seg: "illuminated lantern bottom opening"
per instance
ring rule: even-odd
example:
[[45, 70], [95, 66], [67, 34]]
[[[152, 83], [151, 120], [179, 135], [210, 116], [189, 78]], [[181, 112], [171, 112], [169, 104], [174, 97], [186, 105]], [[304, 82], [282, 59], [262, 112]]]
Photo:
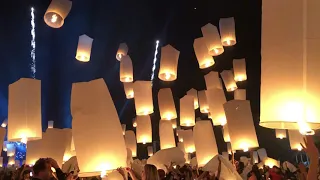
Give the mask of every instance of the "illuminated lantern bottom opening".
[[168, 81], [172, 81], [176, 79], [176, 74], [174, 72], [166, 71], [164, 72], [160, 74], [159, 73], [159, 77], [161, 80]]
[[205, 62], [203, 62], [200, 66], [201, 69], [204, 69], [212, 66], [216, 63], [215, 62], [212, 58], [210, 59], [206, 59]]
[[222, 54], [224, 51], [225, 50], [221, 47], [215, 47], [209, 51], [209, 54], [213, 56], [216, 56]]
[[64, 20], [61, 15], [58, 14], [54, 12], [47, 12], [44, 16], [45, 23], [49, 26], [53, 28], [59, 28], [64, 24]]

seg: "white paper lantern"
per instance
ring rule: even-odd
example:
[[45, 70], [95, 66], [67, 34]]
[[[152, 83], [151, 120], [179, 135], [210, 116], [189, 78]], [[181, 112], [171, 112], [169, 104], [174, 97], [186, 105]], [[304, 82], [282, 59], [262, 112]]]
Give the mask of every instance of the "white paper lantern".
[[237, 100], [246, 100], [246, 90], [244, 89], [236, 89], [234, 92], [234, 99]]
[[257, 151], [253, 151], [252, 154], [252, 158], [253, 160], [251, 161], [255, 164], [259, 162], [258, 154]]
[[209, 107], [207, 99], [205, 92], [205, 90], [201, 90], [203, 91], [198, 91], [198, 95], [200, 108], [200, 112], [203, 113], [208, 113], [209, 111]]
[[41, 81], [34, 79], [30, 79], [22, 78], [14, 83], [9, 85], [8, 115], [8, 140], [11, 141], [23, 141], [23, 142], [35, 140], [42, 138], [41, 115]]
[[224, 96], [224, 91], [221, 89], [210, 89], [206, 90], [206, 95], [209, 105], [210, 113], [210, 117], [212, 120], [214, 126], [222, 125], [222, 126], [226, 124], [227, 122], [225, 114], [223, 107], [223, 105], [226, 101], [225, 94]]
[[267, 149], [261, 148], [257, 150], [258, 155], [261, 161], [263, 161], [268, 158], [268, 156], [266, 150]]
[[176, 147], [174, 135], [171, 123], [170, 121], [160, 121], [159, 128], [160, 146], [161, 149], [167, 149], [169, 148]]
[[53, 128], [54, 126], [54, 121], [48, 121], [48, 128]]
[[5, 153], [7, 150], [7, 146], [6, 146], [8, 142], [7, 141], [3, 141], [3, 147], [2, 148]]
[[213, 25], [210, 23], [207, 24], [201, 28], [204, 39], [210, 55], [215, 56], [217, 56], [223, 53], [224, 51], [224, 49], [221, 43], [221, 41], [219, 33], [217, 27]]
[[221, 81], [219, 77], [219, 73], [217, 72], [211, 71], [211, 72], [204, 76], [205, 77], [206, 87], [207, 90], [212, 89], [222, 89]]
[[0, 167], [3, 167], [3, 157], [0, 157]]
[[161, 169], [165, 170], [166, 169], [165, 166], [170, 166], [171, 163], [174, 162], [177, 164], [181, 165], [185, 164], [184, 154], [179, 148], [175, 147], [174, 148], [164, 149], [157, 152], [151, 157], [147, 160], [147, 164], [152, 164], [156, 166], [158, 168], [156, 169]]
[[230, 142], [230, 138], [228, 126], [226, 125], [224, 126], [223, 127], [223, 137], [225, 142]]
[[301, 151], [302, 149], [301, 143], [302, 144], [305, 146], [303, 137], [298, 130], [288, 130], [288, 131], [290, 146], [292, 150], [296, 150]]
[[72, 134], [72, 130], [70, 129], [65, 129], [66, 133], [66, 138], [65, 138], [67, 145], [66, 145], [63, 157], [63, 161], [64, 163], [68, 161], [68, 160], [74, 156], [76, 156], [76, 153], [73, 140]]
[[137, 126], [136, 118], [133, 118], [132, 123], [133, 123], [133, 127], [136, 128]]
[[[149, 115], [145, 115], [147, 116], [138, 116], [136, 117], [137, 125], [136, 129], [137, 143], [142, 143], [144, 144], [153, 142], [152, 141], [152, 131], [151, 120]], [[171, 124], [170, 120], [169, 123]]]
[[6, 143], [7, 151], [7, 156], [10, 157], [14, 156], [16, 152], [16, 149], [14, 144], [12, 143], [8, 143], [7, 145]]
[[185, 126], [190, 127], [195, 125], [195, 119], [194, 102], [194, 98], [192, 96], [186, 95], [180, 99], [180, 124], [181, 126]]
[[189, 95], [193, 97], [194, 99], [194, 109], [198, 109], [199, 108], [198, 95], [197, 90], [196, 90], [192, 88], [193, 89], [190, 89], [187, 93], [187, 95]]
[[15, 157], [13, 156], [11, 157], [9, 157], [8, 161], [8, 165], [12, 165], [11, 166], [15, 164]]
[[183, 134], [183, 141], [185, 148], [186, 153], [191, 153], [195, 152], [196, 149], [195, 148], [193, 133], [193, 131], [189, 129], [190, 130], [185, 130]]
[[282, 139], [287, 137], [286, 132], [286, 130], [282, 129], [277, 129], [275, 130], [276, 136], [276, 138]]
[[235, 25], [234, 18], [232, 17], [228, 18], [221, 18], [219, 21], [219, 25], [221, 38], [221, 42], [223, 46], [232, 46], [236, 44], [236, 40]]
[[183, 140], [184, 130], [180, 129], [178, 131], [177, 129], [177, 134], [179, 142], [183, 142]]
[[200, 69], [204, 69], [212, 66], [216, 63], [215, 62], [213, 58], [209, 53], [206, 44], [205, 38], [201, 37], [196, 39], [195, 38], [193, 46], [194, 48], [195, 54], [197, 58], [199, 66]]
[[227, 149], [229, 154], [232, 154], [233, 151], [232, 150], [231, 143], [229, 142], [227, 142]]
[[84, 34], [84, 35], [79, 36], [78, 45], [76, 54], [76, 58], [77, 60], [82, 62], [86, 62], [90, 61], [91, 51], [93, 39], [88, 36]]
[[126, 132], [126, 124], [121, 124], [122, 128], [122, 132], [124, 136]]
[[208, 163], [214, 156], [218, 154], [218, 150], [216, 141], [213, 129], [210, 121], [206, 120], [207, 121], [198, 121], [195, 126], [193, 132], [195, 148], [197, 153], [196, 154], [198, 165], [200, 167], [202, 167]]
[[147, 149], [148, 155], [149, 157], [153, 156], [153, 147], [152, 146], [148, 146]]
[[256, 135], [255, 127], [254, 127], [252, 115], [250, 103], [249, 101], [241, 100], [232, 100], [224, 104], [225, 113], [228, 121], [227, 125], [229, 129], [230, 140], [232, 145], [233, 150], [240, 150], [247, 151], [251, 148], [259, 147], [259, 146]]
[[72, 1], [66, 0], [52, 0], [44, 16], [44, 20], [47, 25], [53, 28], [59, 28], [63, 26], [65, 18], [66, 18], [70, 11], [72, 6]]
[[237, 88], [236, 82], [234, 80], [233, 75], [231, 70], [225, 70], [220, 73], [220, 74], [222, 78], [225, 85], [226, 90], [229, 92], [236, 90]]
[[131, 82], [127, 82], [129, 83], [123, 83], [126, 96], [127, 99], [131, 99], [134, 98], [133, 83]]
[[247, 80], [246, 67], [246, 62], [244, 58], [242, 59], [235, 59], [234, 58], [233, 63], [234, 79], [236, 82], [243, 81]]
[[161, 116], [161, 120], [171, 120], [177, 118], [177, 115], [175, 106], [172, 93], [170, 88], [163, 88], [165, 89], [160, 89], [158, 93], [158, 101], [160, 114]]
[[161, 48], [161, 56], [160, 63], [159, 76], [158, 74], [159, 79], [163, 80], [164, 81], [173, 81], [177, 79], [177, 69], [179, 56], [180, 52], [170, 45], [167, 45]]
[[134, 89], [135, 103], [136, 115], [138, 115], [138, 116], [151, 114], [154, 112], [153, 107], [152, 90], [151, 81], [135, 81], [133, 85]]
[[137, 148], [136, 137], [134, 131], [130, 130], [129, 131], [125, 131], [125, 137], [124, 137], [125, 139], [126, 147], [131, 150], [132, 156], [132, 157], [136, 157], [137, 155]]
[[178, 128], [177, 127], [177, 119], [172, 119], [171, 122], [173, 130], [174, 129]]
[[268, 168], [273, 168], [273, 166], [275, 166], [279, 168], [281, 167], [280, 164], [280, 162], [274, 159], [268, 157], [268, 158], [264, 160], [264, 165], [270, 167]]
[[116, 59], [119, 61], [121, 61], [122, 58], [127, 55], [128, 51], [128, 47], [126, 43], [121, 43], [119, 46], [116, 56]]
[[120, 63], [120, 81], [124, 83], [127, 82], [133, 82], [133, 68], [132, 61], [129, 55], [122, 57]]
[[5, 127], [3, 128], [7, 127], [8, 121], [7, 117], [6, 120], [5, 118], [1, 125], [1, 127]]

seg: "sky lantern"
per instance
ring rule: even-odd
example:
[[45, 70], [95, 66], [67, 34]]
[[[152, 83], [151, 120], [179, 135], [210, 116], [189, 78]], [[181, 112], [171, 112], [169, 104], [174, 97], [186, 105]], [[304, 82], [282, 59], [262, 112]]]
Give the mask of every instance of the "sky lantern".
[[72, 130], [70, 129], [65, 129], [66, 133], [65, 139], [67, 144], [65, 148], [64, 154], [63, 157], [63, 162], [67, 162], [71, 157], [76, 156], [76, 153], [73, 140], [72, 134]]
[[209, 53], [206, 44], [205, 38], [201, 37], [196, 39], [195, 38], [193, 46], [195, 54], [197, 58], [199, 66], [200, 69], [204, 69], [212, 66], [216, 63], [215, 62], [213, 58]]
[[174, 135], [172, 125], [170, 121], [160, 121], [159, 128], [160, 146], [161, 150], [170, 148], [175, 147], [176, 147]]
[[296, 150], [301, 151], [302, 149], [302, 147], [300, 143], [302, 143], [305, 147], [304, 142], [303, 135], [300, 134], [298, 130], [288, 130], [288, 131], [290, 146], [292, 150]]
[[125, 82], [127, 83], [123, 83], [124, 87], [124, 89], [126, 96], [127, 99], [130, 99], [134, 98], [133, 83], [131, 82]]
[[204, 36], [205, 43], [208, 49], [210, 55], [213, 56], [217, 56], [223, 53], [224, 51], [224, 49], [221, 43], [221, 41], [219, 33], [217, 27], [213, 25], [210, 23], [207, 24], [201, 28], [203, 36]]
[[12, 156], [8, 158], [8, 165], [12, 165], [11, 166], [15, 164], [15, 158], [16, 157]]
[[0, 167], [3, 167], [3, 157], [0, 157]]
[[180, 52], [170, 45], [167, 45], [161, 48], [161, 56], [159, 73], [158, 78], [164, 81], [173, 81], [177, 79], [177, 69], [179, 56]]
[[252, 162], [255, 164], [259, 162], [259, 159], [257, 151], [253, 151], [252, 154]]
[[[136, 131], [137, 143], [142, 143], [144, 144], [153, 142], [152, 141], [152, 131], [151, 120], [149, 115], [145, 115], [147, 116], [137, 116], [136, 119], [137, 124]], [[171, 124], [171, 123], [169, 120], [168, 122]]]
[[201, 90], [203, 91], [198, 91], [199, 104], [200, 108], [200, 112], [203, 113], [208, 113], [209, 111], [209, 107], [206, 95], [205, 90]]
[[199, 108], [198, 95], [198, 91], [192, 88], [193, 89], [190, 89], [187, 93], [187, 95], [193, 96], [194, 100], [194, 109], [198, 109]]
[[120, 62], [120, 81], [125, 83], [126, 82], [133, 82], [133, 68], [132, 61], [129, 55], [122, 57], [121, 61]]
[[233, 64], [234, 80], [237, 82], [243, 81], [247, 80], [246, 67], [246, 62], [244, 58], [242, 59], [235, 59], [233, 60]]
[[234, 80], [233, 74], [231, 70], [225, 70], [220, 73], [220, 74], [222, 78], [225, 85], [226, 90], [229, 92], [236, 90], [237, 88], [236, 82]]
[[244, 89], [236, 89], [234, 92], [234, 99], [237, 100], [246, 100], [246, 90]]
[[187, 95], [186, 95], [180, 99], [180, 124], [181, 126], [185, 126], [190, 127], [195, 125], [195, 117], [194, 104], [194, 100], [193, 96]]
[[183, 141], [186, 153], [192, 153], [196, 151], [195, 146], [193, 133], [192, 129], [188, 129], [190, 130], [184, 130], [183, 137]]
[[137, 148], [136, 137], [134, 131], [130, 130], [126, 131], [125, 132], [125, 137], [124, 137], [125, 139], [126, 147], [131, 150], [132, 154], [132, 157], [136, 157], [137, 155]]
[[14, 156], [16, 152], [16, 148], [14, 144], [12, 143], [8, 143], [7, 145], [6, 143], [7, 151], [7, 156], [10, 157]]
[[48, 128], [53, 128], [54, 126], [54, 121], [48, 121]]
[[148, 146], [147, 149], [148, 155], [149, 157], [153, 156], [154, 152], [153, 154], [153, 147], [152, 146]]
[[183, 142], [183, 140], [184, 130], [182, 129], [177, 129], [177, 134], [179, 142]]
[[175, 129], [177, 128], [177, 119], [173, 119], [171, 120], [172, 126], [172, 128]]
[[206, 89], [208, 90], [209, 89], [222, 89], [221, 79], [219, 77], [219, 73], [214, 71], [211, 71], [211, 72], [204, 76], [206, 85]]
[[65, 18], [66, 18], [70, 11], [72, 6], [72, 1], [68, 0], [52, 0], [44, 16], [44, 20], [47, 25], [53, 28], [59, 28], [63, 26]]
[[224, 128], [222, 129], [223, 131], [223, 137], [225, 142], [230, 142], [230, 138], [228, 126], [226, 125], [222, 127]]
[[135, 103], [136, 115], [139, 115], [137, 116], [152, 114], [154, 111], [153, 107], [152, 90], [151, 81], [135, 81], [133, 85], [135, 99]]
[[[108, 88], [103, 79], [99, 79], [86, 82], [74, 83], [72, 88], [71, 99], [71, 111], [73, 118], [72, 123], [72, 127], [74, 143], [77, 155], [78, 164], [81, 171], [78, 177], [85, 177], [101, 175], [107, 171], [115, 169], [119, 167], [126, 167], [127, 153], [126, 147], [119, 118], [112, 99], [109, 92]], [[90, 120], [90, 128], [88, 128], [88, 120]], [[111, 138], [104, 138], [106, 137], [113, 137]], [[89, 147], [95, 147], [93, 148], [87, 148]]]
[[202, 167], [208, 163], [214, 156], [218, 154], [218, 150], [213, 128], [210, 121], [206, 120], [202, 121], [198, 121], [194, 127], [194, 131], [193, 132], [195, 148], [197, 153], [196, 154], [198, 165], [200, 167]]
[[229, 142], [227, 142], [227, 148], [228, 154], [232, 154], [233, 151], [232, 150], [231, 143]]
[[226, 101], [225, 95], [223, 90], [221, 89], [208, 89], [207, 91], [206, 89], [206, 94], [209, 106], [210, 112], [210, 117], [212, 120], [214, 126], [225, 125], [227, 122], [225, 114], [223, 107], [223, 105]]
[[124, 136], [126, 132], [126, 124], [121, 124], [122, 128], [122, 132]]
[[133, 127], [136, 128], [137, 127], [137, 123], [136, 118], [133, 118], [132, 121]]
[[171, 120], [177, 118], [177, 115], [175, 106], [171, 89], [169, 88], [162, 88], [164, 89], [160, 89], [158, 93], [158, 99], [159, 109], [161, 117], [161, 120]]
[[275, 130], [276, 136], [276, 138], [282, 139], [287, 137], [286, 132], [286, 130], [284, 129], [277, 129]]
[[279, 167], [280, 169], [281, 165], [280, 167], [280, 162], [274, 159], [268, 157], [268, 159], [267, 157], [264, 161], [264, 165], [270, 167], [268, 168], [273, 168], [273, 166]]
[[116, 56], [116, 59], [119, 61], [121, 61], [123, 57], [127, 55], [128, 51], [128, 47], [126, 43], [121, 43], [119, 46]]
[[3, 141], [3, 144], [2, 149], [5, 153], [7, 150], [7, 145], [8, 141]]
[[14, 83], [9, 85], [8, 114], [8, 141], [20, 141], [25, 143], [28, 141], [37, 140], [42, 138], [41, 112], [41, 80], [22, 78]]
[[224, 104], [224, 107], [228, 123], [227, 124], [229, 130], [230, 140], [232, 147], [233, 150], [242, 150], [246, 152], [247, 151], [251, 148], [255, 148], [259, 146], [256, 135], [255, 127], [254, 127], [251, 109], [250, 102], [246, 100], [231, 100]]
[[7, 117], [6, 119], [4, 119], [1, 125], [2, 128], [3, 126], [3, 128], [7, 127], [8, 121]]
[[91, 51], [93, 40], [93, 39], [88, 36], [84, 34], [84, 35], [79, 36], [78, 45], [76, 54], [76, 58], [77, 60], [82, 62], [86, 62], [90, 61]]
[[233, 17], [229, 17], [231, 18], [221, 18], [219, 21], [219, 25], [221, 38], [221, 42], [223, 46], [232, 46], [236, 44], [236, 37], [235, 26], [235, 22]]

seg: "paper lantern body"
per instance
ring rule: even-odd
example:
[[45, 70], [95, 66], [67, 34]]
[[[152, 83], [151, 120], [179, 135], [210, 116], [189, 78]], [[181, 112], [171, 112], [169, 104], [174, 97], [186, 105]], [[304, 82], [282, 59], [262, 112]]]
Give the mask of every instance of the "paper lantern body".
[[280, 162], [274, 159], [268, 157], [268, 159], [267, 157], [264, 161], [264, 165], [270, 167], [268, 168], [273, 168], [273, 166], [275, 166], [279, 168], [281, 167], [280, 164]]
[[15, 145], [12, 143], [8, 143], [7, 145], [6, 143], [7, 151], [7, 156], [10, 157], [14, 156], [16, 151]]
[[5, 118], [1, 125], [1, 127], [5, 127], [3, 128], [7, 127], [8, 121], [7, 117], [6, 120]]
[[70, 11], [72, 6], [72, 1], [66, 0], [52, 0], [44, 16], [44, 20], [47, 25], [53, 28], [59, 28], [63, 26], [65, 18], [66, 18]]
[[196, 148], [195, 150], [195, 145], [194, 141], [193, 132], [192, 130], [184, 130], [183, 137], [183, 141], [185, 148], [185, 152], [187, 153], [191, 153], [195, 152]]
[[210, 116], [212, 120], [214, 126], [223, 125], [225, 125], [227, 121], [223, 107], [223, 105], [226, 101], [225, 94], [224, 96], [224, 91], [221, 89], [210, 89], [206, 90], [206, 95], [208, 102], [209, 106]]
[[234, 18], [232, 17], [228, 18], [221, 18], [219, 21], [219, 25], [221, 38], [221, 42], [223, 46], [232, 46], [236, 44], [236, 40], [235, 25]]
[[276, 136], [276, 138], [282, 139], [287, 137], [286, 132], [286, 130], [282, 129], [277, 129], [275, 130]]
[[218, 72], [211, 71], [211, 72], [204, 76], [205, 78], [206, 86], [207, 90], [212, 89], [222, 89], [221, 80], [220, 80]]
[[199, 167], [202, 167], [208, 163], [214, 156], [218, 154], [218, 150], [215, 137], [212, 126], [210, 121], [206, 120], [208, 121], [198, 121], [195, 126], [193, 131], [194, 141], [196, 151], [196, 155]]
[[164, 149], [173, 148], [171, 147], [176, 147], [175, 140], [173, 132], [172, 125], [170, 121], [160, 121], [159, 129], [160, 141], [160, 146], [161, 150]]
[[136, 118], [133, 118], [132, 123], [134, 128], [138, 127], [137, 126], [137, 123]]
[[78, 45], [76, 54], [76, 58], [77, 60], [82, 62], [86, 62], [90, 61], [91, 51], [93, 39], [88, 36], [84, 34], [84, 35], [79, 36]]
[[161, 56], [159, 73], [158, 78], [164, 81], [173, 81], [177, 79], [177, 69], [179, 56], [180, 52], [170, 45], [167, 45], [161, 48]]
[[132, 154], [132, 157], [136, 157], [137, 155], [137, 148], [136, 137], [134, 131], [130, 130], [128, 131], [126, 131], [125, 134], [125, 139], [126, 147], [131, 150]]
[[159, 109], [161, 117], [161, 120], [171, 120], [177, 118], [177, 115], [175, 106], [172, 93], [170, 88], [163, 88], [165, 89], [160, 89], [158, 93], [158, 97]]
[[153, 147], [152, 146], [148, 146], [147, 149], [148, 155], [149, 157], [153, 156]]
[[[151, 120], [149, 115], [145, 115], [147, 116], [137, 116], [136, 119], [137, 125], [136, 129], [137, 143], [142, 143], [144, 144], [153, 142], [152, 141], [152, 131]], [[171, 124], [170, 120], [169, 123]]]
[[124, 136], [126, 132], [126, 124], [121, 124], [122, 128], [122, 132]]
[[72, 134], [72, 130], [70, 129], [66, 130], [65, 128], [66, 134], [66, 138], [65, 138], [67, 145], [66, 145], [63, 157], [63, 161], [64, 163], [68, 161], [68, 160], [74, 156], [76, 156], [76, 153], [73, 140]]
[[207, 24], [201, 28], [203, 36], [204, 36], [205, 43], [208, 49], [210, 55], [213, 56], [217, 56], [223, 53], [224, 51], [224, 49], [221, 43], [220, 36], [217, 27], [213, 25], [210, 23]]
[[3, 167], [3, 157], [0, 157], [0, 167]]
[[10, 141], [33, 140], [42, 139], [41, 112], [41, 83], [39, 80], [22, 78], [14, 83], [9, 85], [8, 115], [8, 140]]
[[199, 107], [198, 97], [198, 93], [197, 90], [193, 89], [190, 89], [187, 93], [187, 95], [189, 95], [193, 97], [194, 99], [194, 109], [198, 109]]
[[237, 100], [246, 100], [246, 90], [244, 89], [236, 89], [234, 92], [234, 99]]
[[180, 129], [178, 131], [177, 129], [177, 134], [179, 142], [183, 142], [183, 140], [184, 130]]
[[236, 82], [243, 81], [247, 80], [246, 67], [246, 63], [245, 59], [235, 59], [234, 58], [233, 63], [234, 79]]
[[122, 57], [121, 61], [120, 62], [120, 81], [125, 83], [126, 82], [133, 82], [133, 68], [132, 61], [129, 55]]
[[128, 47], [126, 43], [121, 43], [119, 46], [119, 48], [116, 55], [116, 59], [120, 61], [121, 61], [122, 58], [127, 55], [128, 51]]
[[179, 148], [175, 147], [174, 148], [164, 149], [157, 152], [151, 157], [147, 160], [147, 164], [152, 164], [156, 166], [158, 170], [159, 169], [166, 169], [165, 166], [166, 164], [166, 166], [170, 165], [171, 162], [175, 162], [177, 164], [181, 165], [185, 164], [184, 154]]
[[231, 143], [229, 142], [227, 142], [227, 149], [229, 154], [232, 154], [233, 151], [232, 150]]
[[253, 157], [252, 162], [255, 164], [259, 162], [258, 154], [257, 151], [253, 151], [252, 154], [252, 159]]
[[236, 90], [237, 88], [236, 82], [234, 80], [233, 75], [231, 71], [232, 70], [225, 70], [220, 73], [220, 74], [222, 78], [225, 85], [226, 90], [229, 92]]
[[[75, 145], [80, 172], [79, 177], [87, 177], [100, 175], [102, 171], [115, 169], [126, 166], [127, 152], [120, 122], [113, 102], [108, 89], [103, 79], [98, 79], [89, 82], [75, 83], [73, 84], [71, 98], [71, 110], [73, 118], [72, 125], [74, 144]], [[90, 128], [88, 128], [88, 120], [90, 120]], [[86, 148], [88, 147], [96, 147], [94, 148]], [[111, 138], [104, 138], [106, 137], [113, 137]]]
[[250, 103], [249, 101], [241, 100], [232, 100], [224, 104], [224, 107], [226, 115], [228, 121], [227, 125], [229, 129], [230, 140], [232, 145], [233, 150], [242, 150], [247, 151], [251, 148], [259, 147], [258, 141], [257, 140], [255, 128], [253, 122], [252, 114], [251, 110]]
[[54, 125], [54, 121], [48, 121], [48, 128], [53, 128]]
[[224, 126], [223, 127], [223, 137], [225, 142], [230, 142], [230, 138], [228, 126], [226, 125]]
[[197, 58], [199, 66], [200, 69], [204, 69], [212, 66], [216, 63], [215, 62], [213, 58], [209, 53], [206, 44], [205, 38], [201, 37], [194, 40], [194, 45], [193, 43], [195, 54]]
[[5, 141], [3, 143], [3, 147], [2, 148], [5, 153], [7, 150], [7, 143], [9, 142]]
[[296, 150], [300, 151], [302, 150], [302, 146], [299, 144], [301, 143], [305, 146], [304, 144], [303, 135], [302, 136], [298, 130], [288, 130], [288, 131], [290, 146], [292, 150]]
[[135, 81], [133, 85], [135, 99], [135, 103], [136, 115], [138, 115], [138, 116], [151, 114], [154, 112], [153, 107], [152, 90], [151, 81]]
[[131, 99], [134, 98], [133, 83], [131, 82], [127, 82], [129, 83], [123, 83], [126, 96], [127, 99]]
[[193, 97], [189, 95], [186, 95], [180, 99], [180, 125], [183, 126], [189, 126], [187, 127], [194, 126], [195, 124], [195, 118], [194, 103], [194, 99]]
[[15, 157], [13, 156], [11, 157], [9, 157], [8, 161], [8, 165], [14, 165], [15, 163]]
[[178, 128], [177, 127], [177, 119], [172, 119], [171, 122], [173, 130], [174, 129]]
[[268, 156], [266, 150], [267, 149], [261, 148], [257, 150], [258, 155], [261, 161], [263, 161], [268, 158]]
[[203, 91], [198, 91], [198, 95], [200, 108], [200, 112], [203, 113], [208, 113], [209, 111], [209, 107], [206, 95], [205, 90], [201, 90]]

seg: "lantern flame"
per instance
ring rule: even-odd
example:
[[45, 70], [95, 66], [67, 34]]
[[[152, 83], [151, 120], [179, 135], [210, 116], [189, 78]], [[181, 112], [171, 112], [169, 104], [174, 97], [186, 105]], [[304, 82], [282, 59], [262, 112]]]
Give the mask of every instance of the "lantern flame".
[[100, 177], [103, 178], [107, 175], [107, 172], [105, 171], [101, 171]]
[[299, 146], [297, 147], [298, 151], [301, 151], [303, 149], [301, 148], [303, 147]]
[[53, 14], [51, 18], [51, 22], [54, 23], [56, 22], [58, 18], [56, 14]]
[[166, 72], [165, 75], [165, 79], [168, 80], [170, 79], [171, 75], [169, 72]]
[[27, 142], [28, 140], [26, 136], [25, 136], [21, 138], [21, 142], [25, 144], [27, 144]]
[[309, 126], [306, 122], [302, 121], [299, 121], [298, 124], [299, 128], [299, 132], [303, 135], [314, 135], [315, 133]]

